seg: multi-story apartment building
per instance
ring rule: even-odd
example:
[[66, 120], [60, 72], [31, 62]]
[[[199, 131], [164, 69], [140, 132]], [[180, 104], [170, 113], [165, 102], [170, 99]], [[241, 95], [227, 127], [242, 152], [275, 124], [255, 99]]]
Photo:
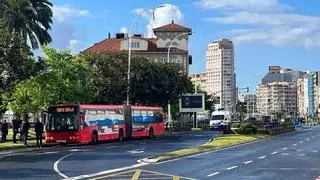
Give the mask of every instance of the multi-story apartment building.
[[258, 85], [256, 95], [257, 93], [257, 108], [258, 112], [262, 115], [274, 115], [277, 113], [283, 113], [286, 115], [294, 115], [295, 112], [297, 112], [297, 101], [296, 103], [297, 95], [297, 90], [296, 83], [290, 82], [271, 82], [273, 83], [262, 84]]
[[306, 118], [309, 117], [314, 117], [318, 115], [319, 111], [319, 107], [320, 101], [319, 103], [320, 98], [319, 93], [320, 92], [319, 85], [319, 72], [305, 72], [303, 76], [304, 77], [302, 77], [298, 79], [297, 88], [297, 95], [298, 109], [299, 115]]
[[257, 104], [256, 94], [246, 94], [244, 97], [244, 103], [246, 107], [248, 115], [249, 114], [253, 114], [257, 112], [257, 106], [256, 102]]
[[300, 102], [297, 102], [297, 93], [302, 93], [297, 91], [297, 86], [300, 82], [299, 78], [303, 77], [303, 73], [299, 71], [295, 71], [291, 69], [285, 69], [278, 66], [270, 66], [268, 74], [262, 79], [262, 83], [257, 86], [257, 90], [256, 94], [257, 96], [257, 108], [258, 112], [262, 115], [271, 115], [277, 113], [283, 113], [286, 115], [293, 115], [297, 113], [297, 107]]
[[[132, 38], [131, 44], [132, 56], [142, 56], [152, 60], [156, 62], [173, 62], [179, 64], [181, 72], [188, 74], [189, 68], [189, 64], [191, 64], [191, 57], [188, 51], [188, 37], [192, 30], [188, 28], [175, 23], [172, 20], [172, 23], [153, 29], [156, 38], [145, 38], [139, 34], [134, 34]], [[84, 53], [118, 53], [122, 51], [127, 51], [129, 48], [129, 41], [128, 34], [121, 33], [117, 33], [115, 38], [108, 37], [108, 38], [103, 40], [84, 50]], [[170, 55], [168, 60], [168, 48], [172, 41]]]
[[202, 73], [198, 74], [193, 74], [189, 76], [189, 78], [192, 82], [197, 88], [197, 91], [206, 91], [204, 92], [208, 91], [206, 89], [206, 73]]
[[308, 94], [307, 88], [308, 90], [307, 81], [305, 78], [299, 78], [297, 82], [297, 101], [298, 115], [302, 117], [306, 117], [307, 115], [308, 99], [307, 92]]
[[316, 71], [318, 72], [314, 72], [314, 84], [313, 82], [314, 86], [314, 104], [315, 108], [314, 113], [315, 111], [315, 116], [318, 116], [319, 118], [320, 112], [320, 71]]
[[207, 82], [206, 88], [207, 92], [215, 97], [216, 108], [223, 108], [230, 109], [235, 106], [236, 98], [236, 77], [234, 67], [234, 46], [233, 42], [227, 39], [223, 39], [221, 40], [215, 41], [209, 44], [206, 53], [206, 71], [207, 79], [206, 84]]

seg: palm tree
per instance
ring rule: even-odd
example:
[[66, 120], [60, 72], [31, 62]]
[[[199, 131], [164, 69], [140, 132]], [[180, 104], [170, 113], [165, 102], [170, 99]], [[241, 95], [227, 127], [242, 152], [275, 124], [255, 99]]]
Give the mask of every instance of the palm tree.
[[53, 14], [51, 9], [52, 3], [47, 0], [0, 0], [0, 23], [2, 28], [6, 29], [9, 33], [16, 34], [20, 35], [26, 42], [30, 42], [33, 49], [37, 49], [39, 47], [39, 43], [42, 45], [46, 45], [52, 41], [51, 37], [48, 31], [51, 29], [52, 19]]

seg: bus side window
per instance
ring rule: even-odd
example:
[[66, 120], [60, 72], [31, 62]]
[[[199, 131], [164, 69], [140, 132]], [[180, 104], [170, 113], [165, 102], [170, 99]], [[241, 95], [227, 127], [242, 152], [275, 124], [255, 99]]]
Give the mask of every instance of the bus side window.
[[163, 121], [163, 115], [159, 112], [155, 112], [154, 114], [156, 121], [157, 122], [162, 123]]
[[85, 113], [84, 112], [80, 112], [80, 128], [82, 129], [86, 127], [87, 126], [85, 120]]

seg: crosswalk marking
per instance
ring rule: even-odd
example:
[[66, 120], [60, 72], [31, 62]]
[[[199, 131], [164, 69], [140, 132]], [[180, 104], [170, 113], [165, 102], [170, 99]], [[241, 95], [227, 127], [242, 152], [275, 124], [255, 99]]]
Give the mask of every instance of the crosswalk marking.
[[179, 180], [179, 177], [177, 176], [173, 176], [173, 180]]
[[134, 174], [131, 180], [138, 180], [141, 173], [141, 170], [139, 169], [137, 169]]

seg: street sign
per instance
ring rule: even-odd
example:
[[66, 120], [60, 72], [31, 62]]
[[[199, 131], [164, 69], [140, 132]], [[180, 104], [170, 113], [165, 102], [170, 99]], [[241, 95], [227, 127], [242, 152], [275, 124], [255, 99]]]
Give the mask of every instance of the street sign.
[[186, 94], [182, 96], [179, 100], [179, 108], [180, 112], [190, 113], [191, 112], [201, 112], [205, 111], [205, 100], [204, 93], [200, 93], [196, 94]]

